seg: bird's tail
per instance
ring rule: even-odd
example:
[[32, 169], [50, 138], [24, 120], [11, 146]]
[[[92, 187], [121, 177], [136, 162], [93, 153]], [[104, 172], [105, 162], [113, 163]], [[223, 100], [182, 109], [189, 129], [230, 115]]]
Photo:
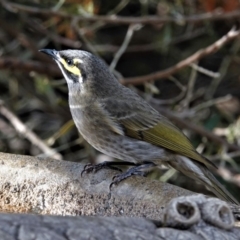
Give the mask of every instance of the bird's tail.
[[181, 172], [189, 177], [194, 179], [199, 180], [211, 191], [218, 197], [221, 199], [231, 203], [239, 205], [239, 202], [223, 187], [211, 172], [206, 166], [200, 163], [194, 161], [186, 157], [177, 155], [179, 156], [176, 157], [176, 161], [172, 161], [169, 163], [172, 167]]
[[239, 205], [239, 203], [224, 187], [215, 177], [204, 165], [202, 171], [204, 172], [205, 170], [205, 174], [210, 182], [211, 182], [211, 185], [209, 187], [212, 192], [217, 196], [222, 199], [231, 203], [233, 203]]

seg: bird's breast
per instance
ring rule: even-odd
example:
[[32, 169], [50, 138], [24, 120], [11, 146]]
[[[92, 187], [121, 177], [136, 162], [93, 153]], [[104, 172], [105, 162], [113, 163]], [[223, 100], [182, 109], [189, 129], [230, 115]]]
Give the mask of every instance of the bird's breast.
[[84, 138], [94, 147], [98, 149], [99, 149], [99, 145], [104, 144], [103, 141], [109, 141], [108, 137], [112, 134], [111, 127], [112, 129], [111, 123], [107, 121], [108, 117], [99, 109], [94, 105], [84, 107], [80, 105], [74, 104], [70, 104], [70, 108], [74, 122], [79, 131]]
[[121, 134], [121, 129], [118, 129], [118, 125], [114, 125], [117, 123], [112, 122], [107, 113], [103, 111], [94, 105], [90, 107], [74, 106], [70, 104], [70, 107], [74, 122], [78, 129], [81, 134], [88, 143], [101, 152], [112, 157], [124, 160], [126, 161], [135, 162], [147, 160], [155, 160], [164, 155], [164, 151], [163, 149], [146, 142], [126, 136], [123, 134]]

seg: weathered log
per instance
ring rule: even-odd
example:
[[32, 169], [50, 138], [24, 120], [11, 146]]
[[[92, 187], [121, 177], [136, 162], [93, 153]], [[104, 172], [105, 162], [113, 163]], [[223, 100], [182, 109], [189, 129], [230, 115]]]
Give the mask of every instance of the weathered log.
[[61, 161], [52, 159], [0, 153], [0, 212], [29, 213], [67, 215], [85, 215], [114, 216], [128, 216], [145, 217], [160, 220], [166, 205], [175, 197], [191, 195], [193, 193], [173, 185], [140, 177], [133, 177], [126, 180], [109, 190], [109, 186], [114, 175], [119, 172], [111, 170], [102, 170], [94, 174], [90, 173], [81, 175], [84, 164], [65, 161]]
[[60, 240], [70, 240], [87, 239], [108, 240], [121, 239], [128, 240], [136, 239], [173, 240], [177, 239], [194, 240], [202, 240], [206, 239], [213, 240], [217, 239], [220, 240], [235, 240], [240, 239], [240, 229], [234, 226], [234, 219], [231, 211], [228, 205], [224, 202], [215, 198], [206, 199], [203, 195], [174, 198], [166, 207], [164, 215], [164, 226], [159, 227], [155, 222], [144, 218], [126, 217], [101, 217], [97, 216], [91, 217], [87, 216], [75, 217], [50, 216], [19, 214], [0, 214], [0, 240], [23, 240], [32, 239], [45, 240], [49, 239]]

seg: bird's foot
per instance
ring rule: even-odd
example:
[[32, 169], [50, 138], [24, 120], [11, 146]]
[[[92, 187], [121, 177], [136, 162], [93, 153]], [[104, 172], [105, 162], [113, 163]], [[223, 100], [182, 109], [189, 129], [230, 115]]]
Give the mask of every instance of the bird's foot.
[[125, 172], [121, 174], [119, 174], [113, 177], [112, 182], [109, 187], [110, 191], [111, 191], [112, 186], [115, 185], [119, 184], [122, 181], [134, 175], [137, 176], [147, 177], [146, 176], [148, 172], [150, 168], [151, 169], [156, 166], [154, 163], [149, 162], [141, 165], [136, 166], [131, 168]]
[[83, 173], [97, 172], [98, 171], [105, 168], [111, 169], [119, 171], [123, 171], [121, 169], [113, 166], [111, 165], [113, 164], [110, 164], [114, 162], [109, 162], [106, 161], [98, 164], [90, 164], [92, 163], [85, 165], [85, 166], [82, 172], [81, 171], [81, 175], [82, 177]]
[[85, 166], [82, 172], [81, 171], [81, 175], [82, 177], [83, 173], [97, 172], [98, 171], [105, 168], [115, 170], [122, 172], [123, 171], [119, 168], [114, 166], [115, 165], [136, 165], [133, 163], [124, 161], [120, 162], [110, 161], [106, 161], [98, 164], [89, 164], [85, 165]]

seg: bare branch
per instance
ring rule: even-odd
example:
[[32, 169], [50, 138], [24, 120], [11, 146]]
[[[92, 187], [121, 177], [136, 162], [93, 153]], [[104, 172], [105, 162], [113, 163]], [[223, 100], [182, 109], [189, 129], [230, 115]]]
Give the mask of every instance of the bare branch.
[[116, 53], [109, 67], [110, 71], [113, 71], [115, 68], [120, 58], [127, 48], [130, 42], [133, 35], [134, 31], [139, 30], [139, 28], [142, 26], [138, 25], [130, 25], [127, 32], [124, 40], [121, 47], [119, 49]]
[[51, 156], [57, 159], [62, 159], [62, 156], [53, 149], [49, 147], [33, 132], [25, 125], [23, 124], [17, 116], [4, 106], [3, 102], [0, 99], [0, 113], [9, 120], [17, 132], [18, 132], [23, 136], [26, 138], [33, 144], [46, 154], [46, 156]]
[[61, 76], [61, 72], [60, 71], [55, 64], [50, 64], [52, 63], [45, 64], [42, 62], [27, 60], [29, 61], [22, 61], [24, 60], [8, 57], [0, 58], [0, 69], [13, 69], [17, 71], [27, 72], [28, 73], [32, 71], [39, 72], [37, 73], [47, 74], [53, 77]]
[[81, 178], [81, 173], [85, 164], [65, 161], [60, 161], [49, 158], [39, 158], [27, 156], [0, 153], [0, 161], [1, 165], [0, 172], [0, 188], [1, 192], [0, 207], [1, 212], [34, 212], [40, 214], [71, 215], [86, 215], [148, 217], [146, 218], [161, 220], [165, 207], [173, 197], [192, 195], [193, 193], [189, 191], [170, 184], [151, 180], [147, 178], [139, 177], [133, 177], [128, 179], [109, 190], [109, 186], [114, 175], [118, 173], [117, 171], [109, 170], [104, 169], [95, 173], [84, 174]]
[[127, 240], [137, 239], [146, 240], [152, 239], [157, 240], [171, 240], [182, 239], [203, 240], [202, 235], [209, 240], [233, 240], [237, 239], [240, 234], [240, 230], [237, 226], [238, 222], [234, 221], [233, 215], [228, 205], [224, 202], [214, 198], [206, 199], [201, 194], [188, 197], [182, 197], [176, 198], [169, 202], [164, 215], [164, 226], [161, 222], [143, 218], [132, 217], [118, 217], [114, 216], [110, 217], [92, 216], [91, 217], [85, 216], [77, 217], [63, 216], [41, 216], [34, 214], [0, 214], [1, 238], [5, 240], [33, 239], [46, 240], [44, 239], [65, 240], [93, 239], [102, 240], [122, 239]]
[[211, 77], [212, 78], [216, 78], [220, 76], [220, 73], [218, 72], [214, 72], [204, 68], [194, 63], [193, 62], [190, 66], [194, 69], [201, 73], [206, 75], [207, 76]]
[[36, 56], [43, 61], [48, 63], [52, 60], [48, 58], [40, 53], [38, 47], [34, 41], [27, 35], [21, 32], [21, 30], [17, 31], [19, 30], [14, 26], [9, 24], [5, 21], [2, 19], [1, 18], [0, 24], [0, 28], [4, 30], [6, 32], [13, 38], [18, 40], [20, 44], [31, 51], [34, 56]]
[[217, 21], [222, 20], [239, 18], [240, 14], [239, 10], [228, 12], [223, 13], [222, 11], [218, 11], [189, 16], [173, 17], [145, 16], [147, 17], [122, 17], [114, 15], [108, 16], [86, 16], [72, 15], [57, 11], [56, 11], [34, 7], [30, 7], [22, 4], [10, 3], [6, 1], [2, 0], [2, 3], [4, 7], [13, 12], [22, 11], [32, 14], [40, 15], [50, 17], [48, 16], [52, 16], [70, 19], [75, 18], [79, 19], [77, 21], [92, 22], [101, 21], [110, 24], [118, 24], [116, 25], [122, 24], [126, 25], [133, 24], [148, 24], [171, 23], [177, 23], [175, 24], [184, 23], [195, 23], [203, 21]]
[[235, 184], [236, 186], [240, 187], [240, 174], [234, 174], [226, 168], [220, 167], [218, 170], [218, 174], [224, 179], [229, 182], [231, 182]]
[[[191, 40], [200, 36], [204, 34], [206, 30], [202, 29], [195, 29], [197, 30], [187, 32], [187, 33], [180, 36], [174, 39], [169, 41], [166, 45], [170, 46], [175, 44], [179, 44], [179, 43]], [[127, 47], [126, 52], [143, 52], [157, 50], [161, 47], [160, 46], [159, 42], [150, 42], [152, 43], [145, 44], [131, 45]], [[98, 44], [94, 46], [97, 51], [100, 52], [117, 52], [121, 46], [108, 44], [101, 45], [103, 44]]]
[[122, 84], [128, 84], [137, 85], [141, 84], [145, 82], [152, 81], [169, 77], [169, 76], [186, 67], [208, 55], [212, 54], [216, 52], [220, 49], [227, 43], [235, 39], [240, 36], [240, 31], [234, 30], [236, 29], [231, 29], [229, 32], [217, 41], [211, 45], [206, 48], [199, 50], [195, 53], [189, 57], [181, 61], [175, 65], [165, 70], [152, 73], [148, 75], [138, 77], [128, 78], [127, 78], [120, 80]]

